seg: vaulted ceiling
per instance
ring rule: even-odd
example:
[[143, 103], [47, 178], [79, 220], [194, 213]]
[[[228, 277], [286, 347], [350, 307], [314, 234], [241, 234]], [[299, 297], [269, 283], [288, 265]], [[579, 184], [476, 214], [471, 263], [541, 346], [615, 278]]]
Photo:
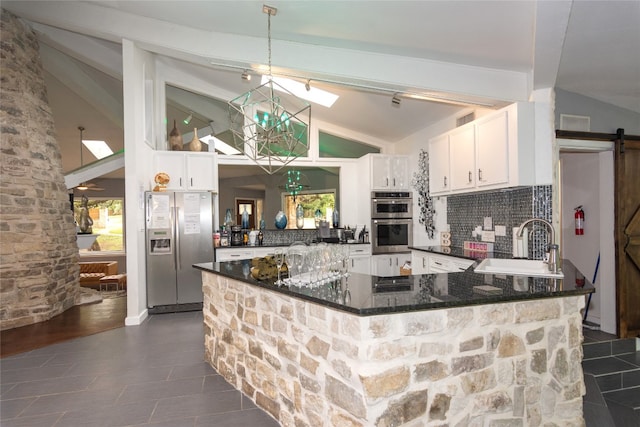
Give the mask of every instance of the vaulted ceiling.
[[[640, 113], [640, 1], [457, 1], [269, 1], [279, 11], [271, 20], [273, 73], [288, 74], [338, 92], [342, 96], [332, 109], [312, 108], [314, 118], [392, 143], [400, 140], [450, 115], [465, 112], [465, 105], [403, 99], [400, 109], [390, 106], [393, 93], [428, 93], [473, 104], [502, 105], [509, 102], [528, 100], [534, 89], [556, 87]], [[267, 63], [267, 15], [262, 12], [262, 1], [2, 1], [2, 7], [25, 19], [39, 35], [48, 91], [66, 171], [79, 167], [79, 125], [86, 127], [85, 138], [107, 140], [116, 150], [123, 147], [122, 114], [122, 39], [132, 40], [142, 47], [163, 57], [166, 62], [223, 88], [230, 94], [239, 94], [249, 89], [239, 76], [243, 69], [258, 71]]]

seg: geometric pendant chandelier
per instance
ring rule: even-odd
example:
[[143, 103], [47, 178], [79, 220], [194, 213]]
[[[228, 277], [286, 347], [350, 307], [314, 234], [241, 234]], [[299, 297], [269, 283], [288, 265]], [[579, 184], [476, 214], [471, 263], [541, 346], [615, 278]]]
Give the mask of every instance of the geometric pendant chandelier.
[[277, 172], [296, 158], [307, 152], [308, 145], [311, 110], [311, 105], [272, 80], [271, 65], [271, 17], [277, 13], [277, 9], [263, 4], [263, 12], [268, 15], [268, 81], [228, 102], [231, 126], [231, 130], [236, 148], [242, 152], [269, 174]]

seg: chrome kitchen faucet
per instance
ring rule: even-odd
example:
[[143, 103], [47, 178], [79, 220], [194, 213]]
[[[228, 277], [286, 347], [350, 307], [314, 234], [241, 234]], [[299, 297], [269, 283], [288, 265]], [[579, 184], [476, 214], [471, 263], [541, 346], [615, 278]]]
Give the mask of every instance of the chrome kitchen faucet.
[[526, 226], [534, 222], [540, 222], [546, 225], [549, 229], [549, 254], [547, 262], [549, 271], [554, 273], [558, 273], [558, 260], [559, 246], [555, 242], [555, 231], [553, 225], [549, 222], [541, 218], [533, 218], [523, 222], [519, 227], [517, 233], [516, 232], [517, 237], [522, 237], [523, 231]]

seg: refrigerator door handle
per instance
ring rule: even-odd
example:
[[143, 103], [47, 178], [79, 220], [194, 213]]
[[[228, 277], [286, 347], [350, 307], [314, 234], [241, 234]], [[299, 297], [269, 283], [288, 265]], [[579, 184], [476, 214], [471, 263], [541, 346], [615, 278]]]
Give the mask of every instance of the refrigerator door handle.
[[179, 208], [174, 206], [174, 217], [172, 226], [174, 227], [174, 232], [172, 233], [175, 239], [175, 249], [174, 253], [175, 255], [175, 259], [176, 269], [179, 270], [181, 269], [180, 243], [180, 238], [179, 221], [178, 223], [179, 217]]

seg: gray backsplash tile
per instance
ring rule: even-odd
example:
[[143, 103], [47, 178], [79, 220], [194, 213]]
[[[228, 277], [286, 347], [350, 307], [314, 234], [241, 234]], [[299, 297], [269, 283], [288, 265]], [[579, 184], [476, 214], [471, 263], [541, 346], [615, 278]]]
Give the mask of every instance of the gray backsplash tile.
[[[473, 241], [472, 232], [476, 226], [482, 226], [486, 217], [492, 217], [493, 225], [504, 225], [507, 230], [507, 236], [497, 236], [494, 245], [494, 251], [512, 253], [512, 228], [517, 227], [526, 220], [534, 217], [541, 218], [551, 221], [552, 213], [552, 186], [535, 186], [533, 187], [524, 187], [459, 195], [449, 196], [447, 200], [447, 220], [451, 228], [452, 245], [462, 247], [465, 241]], [[541, 258], [545, 251], [548, 237], [546, 228], [536, 223], [529, 239], [529, 252], [530, 258]]]

